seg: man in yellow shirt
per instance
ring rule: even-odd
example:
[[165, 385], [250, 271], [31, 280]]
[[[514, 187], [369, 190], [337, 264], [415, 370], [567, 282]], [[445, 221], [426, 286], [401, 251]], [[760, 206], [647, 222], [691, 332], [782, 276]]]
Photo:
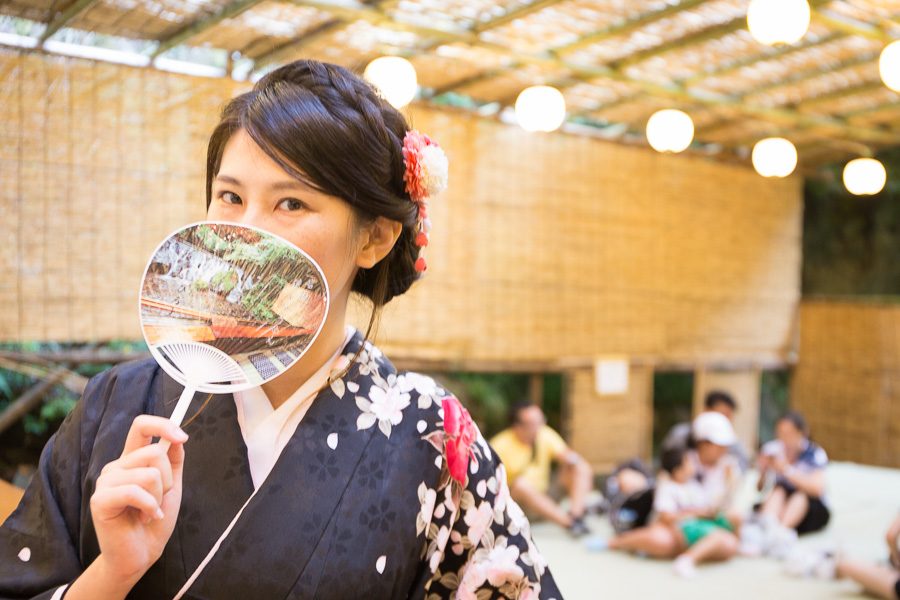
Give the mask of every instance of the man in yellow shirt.
[[[550, 520], [568, 529], [576, 537], [590, 532], [584, 523], [585, 503], [593, 482], [593, 473], [588, 463], [568, 446], [558, 433], [548, 426], [542, 408], [530, 402], [520, 402], [512, 407], [510, 415], [510, 426], [492, 438], [489, 442], [504, 464], [512, 497], [528, 512]], [[570, 498], [570, 509], [567, 513], [547, 492], [550, 486], [551, 466], [553, 462], [558, 462], [560, 481]]]

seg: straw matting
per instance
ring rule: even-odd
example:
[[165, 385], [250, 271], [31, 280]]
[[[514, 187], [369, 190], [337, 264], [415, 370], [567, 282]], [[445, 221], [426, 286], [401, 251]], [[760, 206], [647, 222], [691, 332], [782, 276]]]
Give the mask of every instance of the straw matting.
[[800, 313], [800, 357], [792, 382], [791, 398], [792, 406], [803, 412], [808, 419], [813, 437], [836, 459], [900, 468], [900, 305], [886, 303], [820, 300], [803, 302]]
[[[436, 230], [427, 252], [430, 269], [425, 279], [387, 308], [381, 340], [398, 357], [464, 361], [554, 361], [606, 352], [701, 363], [732, 360], [781, 361], [790, 345], [793, 314], [799, 295], [801, 206], [799, 178], [777, 181], [760, 178], [752, 170], [691, 157], [676, 157], [575, 136], [533, 136], [517, 128], [464, 115], [417, 108], [411, 112], [412, 124], [439, 139], [451, 158], [451, 188], [431, 205]], [[96, 340], [138, 337], [136, 292], [149, 252], [172, 228], [203, 217], [205, 144], [222, 105], [239, 87], [227, 80], [196, 78], [149, 70], [30, 54], [0, 53], [0, 163], [4, 240], [0, 282], [4, 315], [0, 325], [0, 339]]]

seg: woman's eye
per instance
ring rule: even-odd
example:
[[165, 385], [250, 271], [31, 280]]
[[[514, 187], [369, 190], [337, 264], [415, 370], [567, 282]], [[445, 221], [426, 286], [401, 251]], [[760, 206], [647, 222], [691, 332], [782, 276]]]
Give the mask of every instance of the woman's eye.
[[242, 204], [242, 201], [240, 197], [232, 192], [226, 191], [219, 194], [220, 198], [227, 204]]
[[278, 207], [285, 210], [292, 211], [302, 210], [305, 206], [301, 201], [292, 198], [288, 198], [280, 201]]

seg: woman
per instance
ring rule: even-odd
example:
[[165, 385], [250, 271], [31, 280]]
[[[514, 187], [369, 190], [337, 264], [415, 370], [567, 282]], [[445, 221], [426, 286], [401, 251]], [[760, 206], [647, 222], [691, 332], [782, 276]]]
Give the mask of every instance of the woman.
[[808, 425], [802, 415], [796, 412], [788, 412], [776, 423], [776, 439], [764, 444], [760, 452], [759, 465], [760, 476], [758, 487], [763, 490], [768, 480], [775, 483], [763, 503], [760, 512], [765, 519], [786, 529], [795, 531], [799, 535], [819, 531], [827, 525], [830, 519], [830, 513], [825, 498], [825, 468], [828, 463], [827, 455], [823, 449], [809, 439]]
[[[530, 535], [528, 522], [510, 496], [503, 467], [457, 400], [424, 375], [401, 373], [358, 331], [345, 328], [347, 302], [353, 292], [371, 300], [376, 310], [408, 289], [425, 267], [419, 251], [427, 240], [426, 199], [440, 188], [443, 156], [362, 80], [341, 67], [300, 60], [267, 74], [248, 92], [230, 101], [210, 139], [207, 166], [207, 218], [262, 227], [295, 242], [322, 266], [333, 297], [323, 330], [307, 353], [283, 375], [247, 394], [194, 397], [191, 413], [198, 416], [179, 430], [166, 419], [182, 389], [151, 360], [124, 364], [92, 378], [84, 396], [43, 451], [38, 472], [18, 508], [0, 530], [0, 597], [81, 598], [323, 598], [560, 597], [552, 578]], [[280, 425], [279, 435], [291, 434], [280, 455], [255, 439], [249, 414]], [[168, 439], [172, 446], [165, 454], [152, 438]]]

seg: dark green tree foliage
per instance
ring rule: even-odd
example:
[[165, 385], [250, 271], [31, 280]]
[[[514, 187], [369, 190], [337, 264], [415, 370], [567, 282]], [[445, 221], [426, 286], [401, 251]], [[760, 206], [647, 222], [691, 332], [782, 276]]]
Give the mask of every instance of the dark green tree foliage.
[[803, 276], [802, 281], [804, 295], [872, 295], [881, 296], [900, 295], [900, 147], [880, 153], [878, 157], [885, 165], [888, 175], [887, 185], [879, 195], [868, 197], [856, 197], [847, 192], [842, 183], [843, 164], [829, 168], [823, 178], [807, 179], [804, 196]]

